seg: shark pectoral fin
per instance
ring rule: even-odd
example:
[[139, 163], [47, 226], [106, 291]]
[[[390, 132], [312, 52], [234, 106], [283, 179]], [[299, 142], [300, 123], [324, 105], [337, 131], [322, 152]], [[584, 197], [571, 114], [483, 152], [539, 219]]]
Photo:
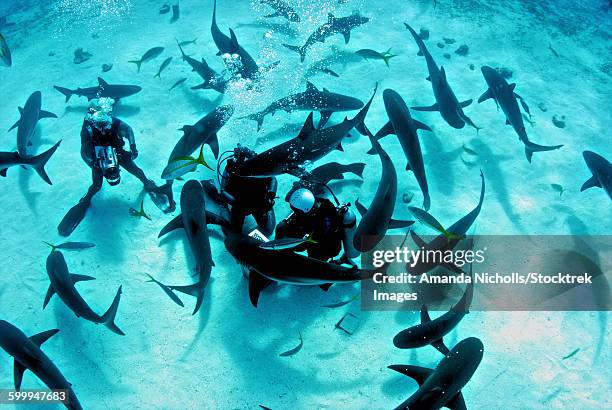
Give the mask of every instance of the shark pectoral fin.
[[122, 286], [119, 286], [115, 296], [111, 305], [101, 318], [103, 324], [116, 334], [121, 335], [126, 335], [115, 323], [115, 319], [119, 304], [122, 292]]
[[462, 102], [460, 102], [460, 107], [463, 108], [464, 108], [470, 105], [471, 104], [473, 100], [471, 99], [467, 99], [469, 100], [466, 100]]
[[20, 123], [20, 119], [16, 121], [13, 125], [13, 126], [10, 127], [8, 131], [10, 131], [18, 127]]
[[423, 385], [426, 380], [433, 372], [434, 370], [418, 366], [408, 365], [391, 365], [387, 367], [398, 372], [414, 379], [419, 385], [419, 386]]
[[174, 230], [181, 228], [183, 228], [182, 214], [179, 214], [168, 223], [160, 232], [158, 236], [158, 238], [160, 238], [166, 234]]
[[46, 341], [60, 331], [58, 330], [60, 329], [50, 329], [52, 330], [45, 331], [34, 335], [30, 337], [28, 338], [39, 347]]
[[321, 111], [320, 115], [321, 113], [320, 119], [318, 124], [318, 128], [320, 129], [325, 125], [326, 125], [329, 119], [333, 113], [332, 111]]
[[431, 345], [437, 349], [438, 351], [444, 355], [448, 355], [450, 352], [450, 351], [446, 345], [444, 343], [442, 338], [439, 339], [431, 343]]
[[350, 31], [350, 30], [343, 33], [345, 44], [349, 44], [348, 43], [350, 40], [350, 35], [351, 35]]
[[480, 96], [477, 102], [480, 103], [488, 99], [494, 98], [490, 88]]
[[[380, 139], [386, 136], [391, 134], [395, 134], [395, 131], [391, 122], [392, 121], [388, 121], [374, 136], [376, 140]], [[377, 152], [374, 149], [373, 153]]]
[[219, 153], [219, 144], [217, 134], [215, 133], [209, 137], [206, 143], [207, 144], [208, 144], [212, 151], [215, 158], [216, 159], [218, 159]]
[[507, 119], [506, 118], [505, 124], [507, 125], [511, 125], [510, 121]]
[[43, 306], [43, 310], [45, 309], [51, 298], [55, 293], [55, 291], [52, 285], [50, 285], [47, 291], [44, 301]]
[[395, 229], [404, 228], [410, 226], [414, 224], [414, 221], [410, 220], [401, 220], [391, 219], [388, 225], [388, 229]]
[[418, 107], [412, 107], [410, 108], [416, 111], [439, 111], [439, 107], [437, 102], [430, 106]]
[[357, 199], [355, 203], [356, 208], [361, 216], [363, 217], [367, 212], [367, 208]]
[[46, 118], [57, 118], [57, 115], [51, 112], [43, 110], [40, 110], [39, 113], [39, 119]]
[[421, 324], [423, 324], [431, 321], [430, 315], [429, 315], [427, 307], [424, 303], [421, 308], [420, 314], [421, 320]]
[[467, 410], [467, 408], [463, 397], [461, 392], [458, 392], [452, 399], [445, 404], [445, 408], [446, 407], [452, 410]]
[[411, 229], [410, 233], [411, 237], [415, 243], [419, 248], [423, 248], [427, 247], [427, 243], [413, 231]]
[[70, 274], [73, 283], [76, 283], [80, 281], [86, 281], [95, 280], [95, 278], [87, 275], [74, 274]]
[[406, 171], [411, 171], [412, 169], [410, 165], [410, 163], [407, 163], [406, 167], [405, 168]]
[[15, 359], [14, 362], [14, 383], [15, 389], [16, 391], [20, 391], [21, 383], [22, 383], [23, 375], [27, 368]]
[[256, 309], [261, 292], [274, 282], [273, 281], [263, 276], [254, 270], [252, 268], [249, 273], [249, 282], [248, 286], [249, 296], [251, 303]]
[[594, 175], [590, 178], [582, 185], [580, 190], [581, 192], [593, 187], [597, 187], [601, 188], [601, 185]]
[[430, 127], [423, 123], [417, 120], [412, 119], [415, 126], [415, 128], [427, 131], [432, 131], [432, 129]]
[[7, 176], [7, 172], [8, 168], [3, 168], [5, 169], [0, 170], [0, 176], [5, 177]]

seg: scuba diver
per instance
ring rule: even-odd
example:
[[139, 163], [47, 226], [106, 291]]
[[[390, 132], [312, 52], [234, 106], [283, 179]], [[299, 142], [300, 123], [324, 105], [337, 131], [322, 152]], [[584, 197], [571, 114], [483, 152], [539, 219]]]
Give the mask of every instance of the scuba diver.
[[[137, 177], [144, 185], [144, 189], [154, 196], [153, 190], [158, 189], [154, 182], [148, 179], [142, 169], [137, 166], [134, 161], [138, 156], [134, 134], [130, 126], [112, 115], [113, 106], [115, 102], [112, 98], [101, 97], [91, 101], [81, 129], [81, 156], [84, 161], [92, 170], [92, 183], [87, 192], [68, 212], [58, 226], [58, 233], [63, 236], [69, 236], [83, 219], [93, 197], [102, 187], [104, 178], [112, 187], [117, 185], [121, 182], [120, 167]], [[124, 139], [128, 140], [130, 148], [127, 152], [124, 148], [125, 143]], [[154, 198], [154, 202], [159, 202], [159, 198]]]
[[[219, 160], [217, 170], [219, 178], [220, 192], [224, 201], [230, 205], [230, 221], [232, 230], [239, 232], [243, 229], [245, 219], [248, 215], [252, 215], [262, 233], [267, 236], [271, 235], [274, 231], [276, 222], [273, 207], [276, 198], [277, 182], [276, 177], [249, 177], [240, 175], [240, 167], [249, 159], [255, 157], [257, 153], [239, 144], [233, 151], [227, 151], [223, 154], [231, 154], [223, 157]], [[223, 174], [219, 172], [221, 163], [227, 161]]]
[[338, 262], [354, 265], [351, 259], [359, 255], [352, 245], [352, 238], [356, 224], [355, 214], [351, 211], [349, 203], [340, 204], [335, 197], [338, 206], [334, 205], [329, 199], [315, 196], [312, 191], [306, 188], [299, 188], [292, 193], [288, 201], [293, 212], [276, 226], [276, 239], [289, 238], [301, 238], [309, 236], [310, 240], [297, 247], [296, 251], [306, 251], [309, 256], [320, 260], [327, 261], [338, 256], [344, 246], [344, 253]]

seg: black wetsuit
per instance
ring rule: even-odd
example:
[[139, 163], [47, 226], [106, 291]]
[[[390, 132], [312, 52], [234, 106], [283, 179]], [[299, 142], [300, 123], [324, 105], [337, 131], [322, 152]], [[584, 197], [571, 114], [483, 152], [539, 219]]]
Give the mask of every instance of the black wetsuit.
[[307, 242], [294, 250], [299, 251], [306, 250], [309, 256], [318, 259], [326, 261], [337, 256], [342, 249], [342, 241], [344, 234], [343, 216], [332, 202], [325, 198], [316, 198], [315, 206], [310, 212], [306, 214], [299, 212], [295, 212], [286, 219], [279, 223], [276, 229], [276, 239], [289, 237], [294, 238], [301, 238], [305, 235], [311, 235], [311, 239], [317, 243]]
[[239, 167], [234, 159], [230, 159], [227, 163], [224, 174], [223, 180], [222, 189], [230, 199], [231, 206], [230, 217], [233, 230], [238, 231], [242, 229], [246, 215], [253, 215], [259, 227], [265, 235], [270, 235], [274, 230], [276, 222], [273, 208], [277, 187], [277, 181], [275, 177], [263, 178], [259, 178], [247, 177], [239, 175]]
[[[115, 148], [118, 165], [138, 178], [144, 185], [145, 190], [151, 191], [156, 188], [155, 183], [147, 178], [143, 170], [136, 165], [134, 161], [138, 154], [136, 148], [134, 135], [131, 127], [124, 122], [113, 117], [110, 128], [100, 131], [86, 120], [83, 124], [81, 131], [81, 155], [83, 160], [92, 170], [92, 182], [86, 194], [81, 198], [77, 204], [70, 209], [58, 226], [58, 233], [63, 236], [69, 236], [83, 219], [93, 197], [103, 187], [104, 175], [96, 158], [95, 146], [111, 146]], [[124, 139], [127, 139], [130, 145], [130, 151], [124, 150]]]

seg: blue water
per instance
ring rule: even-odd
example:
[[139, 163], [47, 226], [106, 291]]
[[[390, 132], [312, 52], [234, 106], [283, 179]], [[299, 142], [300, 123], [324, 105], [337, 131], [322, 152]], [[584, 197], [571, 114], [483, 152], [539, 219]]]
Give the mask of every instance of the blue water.
[[[377, 82], [380, 88], [365, 122], [374, 130], [387, 122], [381, 91], [392, 87], [412, 106], [434, 103], [426, 67], [404, 22], [430, 31], [427, 45], [460, 100], [477, 99], [487, 88], [479, 69], [483, 65], [511, 69], [517, 92], [529, 103], [533, 124], [526, 123], [527, 133], [537, 144], [564, 144], [560, 150], [535, 154], [531, 165], [525, 159], [522, 145], [492, 101], [471, 105], [464, 110], [482, 130], [450, 128], [435, 111], [412, 114], [434, 130], [421, 136], [432, 201], [431, 213], [444, 223], [451, 223], [475, 207], [480, 189], [479, 169], [483, 169], [488, 189], [474, 232], [480, 234], [563, 234], [608, 235], [612, 232], [610, 200], [600, 188], [578, 192], [590, 175], [581, 155], [586, 148], [611, 159], [611, 19], [607, 1], [436, 1], [349, 1], [314, 0], [289, 1], [303, 18], [300, 24], [262, 17], [273, 10], [257, 1], [219, 1], [216, 20], [225, 33], [233, 27], [241, 44], [262, 66], [281, 61], [254, 86], [235, 80], [224, 96], [211, 90], [189, 90], [202, 81], [181, 58], [174, 39], [198, 41], [184, 47], [187, 53], [221, 71], [224, 65], [210, 36], [212, 0], [182, 0], [180, 20], [170, 23], [171, 13], [159, 15], [163, 0], [106, 0], [83, 2], [74, 0], [2, 1], [0, 13], [7, 18], [0, 28], [12, 50], [13, 67], [0, 67], [0, 129], [7, 129], [19, 118], [17, 110], [36, 89], [42, 91], [42, 107], [60, 118], [40, 120], [32, 146], [38, 153], [62, 138], [62, 145], [46, 167], [54, 186], [48, 186], [31, 170], [11, 168], [1, 182], [0, 247], [0, 316], [30, 334], [57, 327], [61, 332], [42, 347], [69, 380], [84, 408], [201, 409], [257, 409], [260, 403], [273, 409], [392, 409], [416, 390], [418, 384], [385, 368], [399, 362], [435, 367], [441, 355], [431, 347], [410, 351], [395, 349], [391, 341], [396, 332], [418, 322], [418, 312], [362, 312], [357, 301], [335, 310], [320, 307], [358, 294], [359, 284], [334, 286], [326, 293], [315, 287], [276, 286], [263, 292], [257, 310], [251, 306], [242, 270], [224, 248], [220, 230], [211, 227], [214, 268], [202, 311], [192, 317], [193, 298], [184, 296], [185, 308], [178, 307], [156, 286], [146, 282], [149, 273], [168, 283], [190, 283], [193, 263], [187, 240], [178, 232], [159, 242], [156, 234], [174, 215], [163, 214], [142, 191], [142, 183], [126, 174], [118, 188], [106, 184], [70, 240], [94, 242], [96, 248], [64, 254], [71, 272], [97, 277], [96, 281], [80, 283], [77, 288], [97, 313], [107, 309], [119, 284], [124, 288], [116, 323], [128, 334], [123, 337], [78, 318], [56, 297], [43, 312], [42, 305], [49, 281], [44, 269], [48, 248], [42, 241], [61, 243], [56, 224], [89, 187], [91, 173], [80, 158], [80, 132], [87, 100], [74, 96], [68, 103], [52, 86], [91, 87], [99, 75], [110, 83], [139, 84], [143, 91], [118, 103], [115, 114], [133, 127], [140, 152], [137, 164], [157, 182], [184, 124], [192, 124], [220, 104], [233, 104], [237, 112], [219, 134], [221, 152], [242, 143], [260, 152], [297, 135], [308, 113], [284, 111], [268, 117], [258, 133], [255, 122], [239, 118], [260, 110], [278, 98], [304, 90], [307, 79], [318, 87], [368, 100]], [[446, 339], [449, 346], [469, 336], [480, 337], [485, 347], [483, 362], [463, 392], [468, 409], [601, 409], [610, 407], [610, 343], [606, 312], [471, 312]], [[353, 177], [332, 186], [342, 201], [371, 198], [380, 180], [380, 160], [365, 155], [370, 143], [356, 132], [343, 143], [345, 152], [335, 151], [319, 162], [368, 162], [363, 181]], [[343, 17], [357, 10], [372, 20], [353, 31], [347, 46], [340, 34], [310, 48], [304, 63], [281, 43], [303, 44], [310, 33], [327, 20], [328, 12]], [[414, 205], [423, 200], [413, 175], [404, 171], [405, 158], [396, 139], [382, 141], [400, 175], [395, 218], [411, 218], [401, 196], [414, 193]], [[387, 68], [382, 61], [365, 60], [354, 53], [363, 47], [398, 54]], [[12, 358], [0, 350], [0, 388], [12, 388]], [[139, 74], [129, 62], [155, 46], [166, 47], [161, 56], [143, 65]], [[279, 219], [290, 211], [282, 199], [294, 179], [280, 176], [276, 212]], [[356, 316], [351, 337], [333, 326], [348, 311]], [[153, 221], [132, 217], [127, 210], [142, 201]], [[15, 130], [0, 138], [0, 151], [15, 150]], [[93, 56], [83, 64], [73, 64], [74, 50], [80, 46]], [[290, 358], [278, 355], [299, 343], [299, 332], [305, 341], [302, 350]], [[26, 372], [23, 388], [45, 387], [31, 372]], [[153, 78], [163, 59], [175, 57], [159, 79]], [[214, 173], [203, 168], [186, 178], [211, 179]], [[466, 57], [453, 52], [463, 43], [470, 48]], [[312, 68], [324, 66], [339, 74], [337, 78]], [[170, 92], [169, 87], [183, 77], [187, 81]], [[331, 123], [341, 122], [345, 113], [333, 114]], [[173, 191], [178, 199], [182, 182], [176, 181]], [[102, 64], [113, 64], [112, 70], [103, 74]], [[581, 349], [569, 359], [561, 359], [576, 349]], [[562, 196], [551, 184], [563, 186]]]

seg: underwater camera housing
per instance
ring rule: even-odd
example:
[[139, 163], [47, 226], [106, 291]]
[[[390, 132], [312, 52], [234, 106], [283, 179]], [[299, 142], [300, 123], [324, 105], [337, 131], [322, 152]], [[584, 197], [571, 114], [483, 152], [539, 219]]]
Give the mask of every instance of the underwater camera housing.
[[97, 159], [99, 165], [102, 170], [104, 177], [111, 186], [117, 186], [120, 182], [120, 169], [118, 164], [116, 151], [114, 147], [110, 146], [96, 146], [95, 149], [96, 161]]

